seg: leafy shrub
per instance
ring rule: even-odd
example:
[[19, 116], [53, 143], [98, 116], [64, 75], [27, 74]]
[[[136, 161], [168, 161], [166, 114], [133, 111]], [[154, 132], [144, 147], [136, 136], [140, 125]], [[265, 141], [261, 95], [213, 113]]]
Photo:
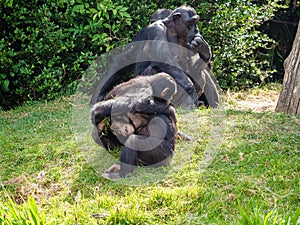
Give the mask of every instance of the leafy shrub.
[[73, 0], [25, 1], [15, 0], [9, 4], [1, 3], [0, 13], [2, 14], [1, 24], [3, 32], [0, 37], [0, 52], [1, 56], [0, 71], [0, 89], [1, 99], [0, 106], [7, 108], [29, 100], [52, 99], [59, 95], [73, 92], [76, 87], [75, 81], [81, 77], [81, 74], [96, 57], [98, 55], [113, 47], [118, 39], [120, 45], [124, 40], [118, 37], [125, 36], [124, 27], [130, 26], [131, 19], [126, 7], [113, 3], [109, 0], [105, 0], [100, 2], [93, 1]]
[[275, 49], [275, 42], [266, 35], [260, 32], [256, 29], [263, 21], [271, 18], [276, 10], [280, 6], [274, 1], [269, 1], [263, 5], [255, 4], [250, 1], [244, 1], [238, 0], [236, 1], [228, 1], [222, 4], [218, 4], [215, 8], [216, 12], [203, 30], [207, 37], [212, 47], [214, 55], [214, 71], [219, 82], [222, 88], [235, 88], [240, 89], [250, 87], [255, 84], [259, 84], [264, 77], [269, 72], [272, 56], [271, 52]]

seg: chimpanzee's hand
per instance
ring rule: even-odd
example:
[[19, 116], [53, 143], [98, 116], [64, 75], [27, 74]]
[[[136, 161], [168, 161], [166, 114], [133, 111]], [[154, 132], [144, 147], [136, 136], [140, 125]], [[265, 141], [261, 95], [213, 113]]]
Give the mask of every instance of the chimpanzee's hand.
[[101, 177], [106, 178], [104, 179], [115, 180], [121, 178], [120, 174], [117, 172], [111, 172], [107, 173], [109, 172], [105, 172], [101, 174]]
[[93, 106], [91, 110], [91, 122], [95, 125], [96, 125], [106, 118], [106, 117], [110, 116], [113, 104], [115, 103], [115, 99], [109, 99], [111, 100], [102, 101], [95, 104]]
[[193, 40], [190, 45], [191, 49], [194, 49], [200, 56], [205, 62], [209, 62], [211, 58], [212, 54], [210, 48], [208, 44], [205, 40], [201, 35], [199, 32], [198, 34], [196, 34]]
[[130, 113], [134, 114], [139, 113], [149, 113], [148, 110], [154, 106], [154, 102], [153, 99], [149, 98], [148, 98], [143, 100], [139, 102], [138, 102], [132, 106], [131, 110], [130, 108]]
[[120, 177], [119, 170], [120, 172], [121, 168], [120, 164], [114, 164], [106, 170], [102, 174], [101, 176], [104, 178], [109, 179], [119, 179]]
[[92, 110], [91, 113], [91, 120], [92, 124], [96, 125], [98, 124], [106, 118], [106, 115], [104, 114], [99, 110], [99, 111], [95, 109], [96, 110]]
[[198, 33], [199, 34], [196, 34], [193, 40], [190, 45], [190, 47], [194, 49], [198, 52], [201, 51], [201, 45], [203, 45], [203, 40], [204, 40], [202, 36]]

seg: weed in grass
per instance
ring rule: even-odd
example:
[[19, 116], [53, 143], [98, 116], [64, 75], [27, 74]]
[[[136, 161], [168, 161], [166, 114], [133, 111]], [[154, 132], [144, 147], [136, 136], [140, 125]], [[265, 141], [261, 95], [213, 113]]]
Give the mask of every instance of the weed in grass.
[[41, 225], [46, 224], [46, 218], [44, 213], [38, 210], [37, 204], [32, 196], [30, 196], [27, 202], [22, 205], [21, 207], [15, 204], [10, 197], [7, 197], [7, 203], [2, 205], [1, 203], [0, 205], [0, 224], [5, 225]]
[[244, 225], [270, 225], [268, 224], [277, 225], [296, 225], [300, 224], [300, 208], [296, 209], [297, 210], [293, 212], [289, 212], [286, 214], [282, 215], [277, 212], [277, 209], [267, 210], [263, 210], [263, 208], [261, 207], [254, 207], [252, 211], [250, 213], [249, 211], [244, 209], [239, 202], [238, 207], [240, 215], [239, 224]]

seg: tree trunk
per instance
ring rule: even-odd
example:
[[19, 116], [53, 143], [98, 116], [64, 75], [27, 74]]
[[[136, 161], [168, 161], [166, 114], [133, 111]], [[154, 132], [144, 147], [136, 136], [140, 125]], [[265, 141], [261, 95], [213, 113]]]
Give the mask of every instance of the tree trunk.
[[289, 55], [284, 62], [284, 66], [285, 72], [282, 90], [279, 97], [275, 111], [278, 112], [283, 112], [291, 114], [300, 114], [300, 21], [298, 24], [298, 28], [292, 49]]

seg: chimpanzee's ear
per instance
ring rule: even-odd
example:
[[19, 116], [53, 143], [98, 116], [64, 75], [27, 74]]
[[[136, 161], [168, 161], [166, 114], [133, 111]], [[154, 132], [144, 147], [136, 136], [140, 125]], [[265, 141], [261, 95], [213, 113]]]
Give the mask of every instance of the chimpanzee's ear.
[[161, 98], [167, 100], [167, 99], [166, 95], [167, 97], [170, 90], [168, 87], [166, 88], [161, 92], [160, 97]]
[[181, 13], [179, 12], [172, 14], [168, 16], [168, 17], [163, 20], [164, 24], [168, 25], [172, 22], [176, 21], [181, 18]]
[[179, 12], [175, 13], [172, 15], [173, 22], [174, 21], [175, 21], [181, 18], [181, 13]]

